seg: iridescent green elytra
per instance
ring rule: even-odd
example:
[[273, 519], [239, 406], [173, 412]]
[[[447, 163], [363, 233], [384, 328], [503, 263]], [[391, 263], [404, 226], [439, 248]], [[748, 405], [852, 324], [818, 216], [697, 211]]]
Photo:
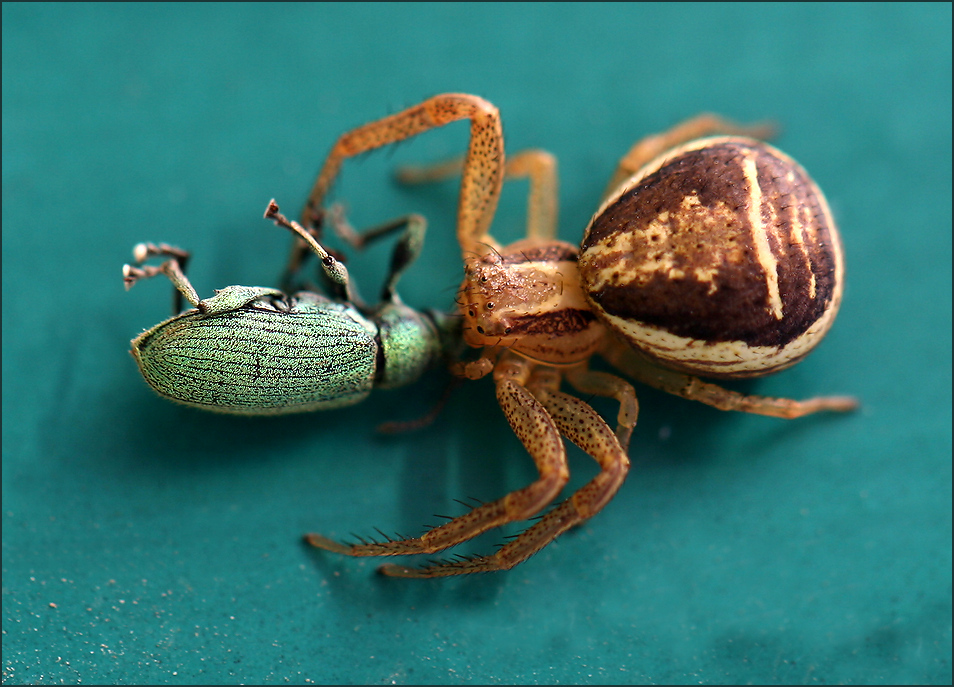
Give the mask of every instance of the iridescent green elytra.
[[[140, 266], [123, 268], [127, 289], [139, 279], [166, 273], [179, 293], [195, 307], [151, 328], [132, 340], [132, 353], [146, 382], [162, 396], [187, 405], [225, 413], [256, 415], [282, 414], [343, 407], [360, 402], [375, 388], [399, 387], [418, 379], [425, 369], [444, 358], [460, 339], [458, 321], [436, 312], [418, 312], [402, 303], [394, 290], [401, 273], [418, 255], [425, 230], [424, 219], [415, 214], [364, 234], [361, 241], [372, 240], [404, 226], [379, 306], [367, 309], [354, 295], [345, 266], [327, 253], [302, 227], [283, 218], [273, 202], [265, 216], [302, 237], [322, 261], [323, 270], [337, 298], [302, 290], [290, 296], [275, 288], [230, 286], [201, 301], [181, 268], [189, 255], [168, 245], [141, 244], [133, 251]], [[149, 257], [169, 257], [159, 267], [141, 266]]]

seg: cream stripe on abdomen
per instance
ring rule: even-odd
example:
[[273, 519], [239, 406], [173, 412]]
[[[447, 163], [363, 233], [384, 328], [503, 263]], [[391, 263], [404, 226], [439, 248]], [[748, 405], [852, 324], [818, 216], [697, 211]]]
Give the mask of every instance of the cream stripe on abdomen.
[[749, 217], [750, 229], [758, 261], [765, 274], [769, 305], [775, 318], [780, 321], [783, 316], [782, 302], [779, 290], [776, 258], [772, 251], [767, 238], [767, 227], [763, 227], [762, 214], [762, 191], [758, 181], [758, 171], [755, 156], [750, 151], [744, 158], [742, 163], [743, 173], [749, 185], [750, 195]]

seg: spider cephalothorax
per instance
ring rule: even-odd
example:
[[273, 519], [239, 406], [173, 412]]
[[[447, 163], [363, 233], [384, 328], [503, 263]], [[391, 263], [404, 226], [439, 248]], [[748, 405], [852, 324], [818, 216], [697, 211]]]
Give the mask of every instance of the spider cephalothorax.
[[503, 252], [493, 251], [468, 259], [458, 301], [464, 320], [464, 339], [473, 347], [495, 346], [506, 348], [538, 362], [561, 365], [583, 362], [597, 351], [605, 334], [604, 326], [592, 311], [581, 288], [577, 266], [578, 249], [571, 244], [559, 241], [540, 241], [531, 239], [512, 244]]

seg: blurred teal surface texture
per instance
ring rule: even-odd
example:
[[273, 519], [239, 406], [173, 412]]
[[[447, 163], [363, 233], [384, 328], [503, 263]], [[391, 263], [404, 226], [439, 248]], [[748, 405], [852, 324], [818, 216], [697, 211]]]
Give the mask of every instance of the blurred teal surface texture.
[[[951, 4], [349, 5], [3, 5], [3, 291], [2, 656], [4, 683], [647, 683], [951, 683]], [[841, 315], [821, 347], [794, 369], [740, 388], [766, 395], [854, 394], [864, 404], [857, 414], [785, 421], [716, 411], [642, 388], [629, 480], [603, 513], [509, 573], [424, 582], [379, 579], [374, 560], [348, 559], [303, 548], [301, 533], [417, 532], [438, 513], [461, 513], [454, 499], [493, 499], [533, 479], [533, 465], [505, 423], [488, 380], [464, 384], [432, 427], [392, 437], [374, 434], [381, 421], [414, 419], [438, 398], [446, 378], [436, 372], [408, 391], [380, 392], [360, 407], [262, 420], [213, 416], [166, 402], [147, 389], [127, 352], [130, 338], [169, 315], [169, 284], [153, 281], [124, 294], [119, 269], [139, 241], [165, 241], [191, 250], [190, 276], [202, 297], [228, 284], [275, 285], [291, 239], [260, 217], [271, 197], [294, 216], [326, 152], [343, 131], [446, 90], [477, 93], [501, 108], [509, 151], [537, 146], [555, 152], [561, 164], [561, 237], [577, 241], [618, 158], [636, 139], [706, 110], [746, 122], [771, 118], [783, 127], [776, 144], [806, 167], [824, 190], [840, 223], [847, 255], [847, 288]], [[359, 228], [416, 210], [431, 222], [422, 257], [402, 280], [401, 293], [414, 307], [450, 307], [462, 271], [453, 233], [457, 182], [401, 189], [388, 179], [395, 164], [443, 159], [463, 151], [468, 127], [458, 123], [386, 152], [348, 162], [335, 194]], [[506, 241], [518, 238], [525, 220], [525, 181], [506, 187], [493, 233]], [[389, 245], [352, 258], [351, 271], [370, 298], [386, 269]], [[572, 487], [593, 475], [592, 462], [575, 450]], [[463, 547], [463, 553], [490, 552], [512, 528]]]

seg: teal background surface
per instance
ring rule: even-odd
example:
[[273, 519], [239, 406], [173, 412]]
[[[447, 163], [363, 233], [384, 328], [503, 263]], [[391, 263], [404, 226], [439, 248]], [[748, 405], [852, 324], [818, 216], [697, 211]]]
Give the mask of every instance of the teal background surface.
[[[2, 639], [3, 683], [944, 683], [951, 677], [951, 4], [755, 5], [3, 5], [3, 326]], [[411, 389], [378, 393], [361, 406], [321, 414], [254, 420], [213, 416], [165, 402], [147, 389], [127, 352], [130, 338], [169, 315], [169, 284], [150, 281], [125, 294], [119, 270], [137, 241], [167, 241], [193, 252], [190, 274], [201, 296], [229, 284], [273, 285], [291, 240], [260, 217], [270, 197], [295, 215], [326, 152], [343, 131], [447, 90], [481, 94], [502, 111], [509, 150], [543, 146], [561, 163], [561, 237], [579, 237], [618, 158], [636, 139], [708, 109], [745, 122], [771, 117], [783, 126], [776, 144], [801, 162], [825, 190], [842, 228], [849, 270], [843, 311], [826, 341], [802, 365], [740, 388], [767, 395], [855, 394], [864, 404], [857, 414], [786, 421], [717, 411], [643, 388], [628, 483], [602, 514], [508, 573], [434, 581], [388, 580], [374, 575], [376, 562], [306, 550], [300, 534], [419, 530], [436, 513], [460, 513], [453, 499], [492, 499], [533, 479], [533, 466], [505, 422], [488, 380], [464, 384], [434, 425], [417, 432], [380, 437], [376, 425], [422, 414], [440, 394], [446, 377], [436, 372]], [[462, 270], [453, 232], [456, 182], [401, 189], [388, 178], [395, 164], [441, 159], [464, 150], [467, 126], [458, 123], [391, 150], [347, 163], [336, 193], [358, 227], [417, 210], [431, 221], [422, 259], [407, 273], [400, 292], [411, 305], [449, 307]], [[516, 240], [524, 225], [525, 182], [506, 187], [494, 234]], [[352, 258], [352, 272], [370, 294], [385, 271], [388, 246]], [[582, 484], [595, 468], [574, 449], [572, 486]], [[461, 548], [485, 553], [517, 527]]]

